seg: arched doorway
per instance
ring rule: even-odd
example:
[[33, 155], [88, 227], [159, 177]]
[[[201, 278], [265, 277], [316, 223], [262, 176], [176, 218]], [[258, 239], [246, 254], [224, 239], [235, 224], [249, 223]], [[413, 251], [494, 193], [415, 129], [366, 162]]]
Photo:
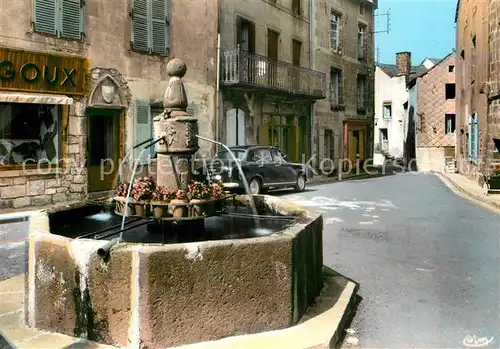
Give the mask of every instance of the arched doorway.
[[243, 110], [233, 108], [228, 110], [226, 114], [226, 145], [230, 146], [246, 145], [245, 134], [245, 114]]

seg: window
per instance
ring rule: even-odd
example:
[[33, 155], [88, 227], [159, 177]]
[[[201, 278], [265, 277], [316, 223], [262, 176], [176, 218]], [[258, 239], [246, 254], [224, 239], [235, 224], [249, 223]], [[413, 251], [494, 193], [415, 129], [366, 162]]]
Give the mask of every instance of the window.
[[252, 155], [250, 160], [256, 162], [260, 165], [264, 165], [263, 164], [272, 162], [272, 158], [270, 150], [270, 149], [265, 148], [267, 149], [258, 149], [254, 150]]
[[455, 88], [455, 84], [453, 83], [448, 83], [446, 84], [445, 85], [445, 97], [447, 100], [450, 99], [455, 99], [455, 95], [456, 93]]
[[169, 51], [169, 23], [168, 18], [169, 6], [169, 0], [133, 0], [132, 19], [132, 36], [133, 40], [132, 45], [133, 49], [140, 52], [162, 55], [168, 55]]
[[390, 102], [385, 102], [383, 106], [383, 118], [386, 119], [391, 119], [392, 117], [392, 103]]
[[0, 170], [2, 165], [20, 165], [57, 164], [60, 158], [61, 134], [61, 111], [60, 106], [56, 105], [21, 103], [0, 103]]
[[451, 72], [449, 73], [454, 72], [455, 68], [455, 66], [454, 65], [450, 65], [448, 68], [448, 71]]
[[330, 39], [331, 47], [332, 51], [336, 52], [339, 50], [340, 32], [340, 22], [341, 16], [337, 13], [333, 11], [332, 11], [330, 16]]
[[273, 148], [272, 147], [271, 152], [273, 159], [274, 162], [282, 163], [286, 162], [285, 156], [279, 149]]
[[366, 25], [360, 23], [359, 25], [358, 23], [358, 59], [361, 60], [366, 60], [367, 48], [367, 29]]
[[248, 20], [244, 19], [240, 17], [237, 17], [237, 34], [236, 32], [237, 39], [237, 43], [240, 47], [240, 50], [245, 51], [251, 53], [255, 53], [255, 24]]
[[455, 133], [456, 124], [455, 123], [456, 121], [455, 114], [446, 114], [445, 117], [445, 130], [446, 134], [450, 135]]
[[301, 1], [299, 0], [292, 0], [292, 13], [295, 15], [300, 15], [301, 13]]
[[330, 100], [331, 106], [337, 106], [342, 105], [342, 71], [334, 68], [331, 68], [330, 73], [330, 83], [329, 87], [330, 91]]
[[329, 129], [325, 129], [324, 132], [324, 157], [333, 160], [334, 158], [334, 135], [333, 130]]
[[364, 15], [365, 11], [365, 7], [364, 0], [361, 0], [360, 2], [359, 11], [360, 15]]
[[479, 117], [477, 113], [469, 117], [468, 133], [469, 137], [468, 138], [468, 149], [469, 161], [473, 162], [473, 163], [477, 164], [478, 159], [479, 139]]
[[46, 34], [53, 35], [59, 37], [79, 40], [83, 40], [84, 36], [84, 24], [85, 0], [34, 0], [34, 27], [36, 32]]
[[380, 144], [382, 152], [383, 151], [388, 151], [389, 147], [388, 142], [388, 129], [386, 128], [380, 128], [380, 140], [381, 144]]
[[357, 80], [357, 100], [358, 112], [362, 111], [366, 111], [367, 97], [367, 83], [366, 76], [362, 75], [358, 75]]

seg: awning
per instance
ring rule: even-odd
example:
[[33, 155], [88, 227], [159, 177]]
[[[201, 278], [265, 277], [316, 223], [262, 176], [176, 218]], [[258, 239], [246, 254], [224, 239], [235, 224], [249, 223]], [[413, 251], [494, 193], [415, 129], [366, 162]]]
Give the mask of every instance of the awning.
[[68, 105], [73, 103], [73, 99], [67, 96], [63, 95], [41, 94], [33, 94], [17, 92], [0, 92], [0, 102], [7, 103], [28, 103], [41, 104], [64, 105]]

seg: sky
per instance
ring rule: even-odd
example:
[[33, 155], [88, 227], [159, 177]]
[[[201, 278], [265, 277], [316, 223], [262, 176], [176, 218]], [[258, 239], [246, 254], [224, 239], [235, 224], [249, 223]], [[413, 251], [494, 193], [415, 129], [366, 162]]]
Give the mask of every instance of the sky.
[[375, 15], [376, 31], [387, 31], [387, 17], [385, 13], [390, 12], [389, 32], [380, 32], [375, 34], [375, 47], [379, 49], [378, 61], [382, 63], [395, 64], [395, 53], [403, 51], [408, 51], [412, 53], [412, 65], [419, 65], [426, 57], [435, 58], [443, 58], [455, 48], [455, 25], [454, 20], [457, 0], [379, 0], [379, 5]]

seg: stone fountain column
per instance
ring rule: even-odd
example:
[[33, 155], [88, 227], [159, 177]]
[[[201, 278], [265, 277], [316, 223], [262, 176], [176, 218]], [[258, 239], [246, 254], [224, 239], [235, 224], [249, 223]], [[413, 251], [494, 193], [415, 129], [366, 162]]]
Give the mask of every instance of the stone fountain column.
[[165, 186], [170, 191], [181, 189], [187, 190], [188, 185], [191, 179], [191, 159], [193, 155], [199, 149], [198, 144], [198, 126], [196, 117], [187, 112], [188, 101], [182, 79], [186, 73], [187, 69], [185, 63], [177, 58], [173, 58], [167, 65], [167, 71], [170, 77], [168, 85], [165, 91], [163, 102], [165, 111], [154, 119], [154, 131], [157, 138], [165, 138], [158, 143], [157, 168], [157, 185]]

